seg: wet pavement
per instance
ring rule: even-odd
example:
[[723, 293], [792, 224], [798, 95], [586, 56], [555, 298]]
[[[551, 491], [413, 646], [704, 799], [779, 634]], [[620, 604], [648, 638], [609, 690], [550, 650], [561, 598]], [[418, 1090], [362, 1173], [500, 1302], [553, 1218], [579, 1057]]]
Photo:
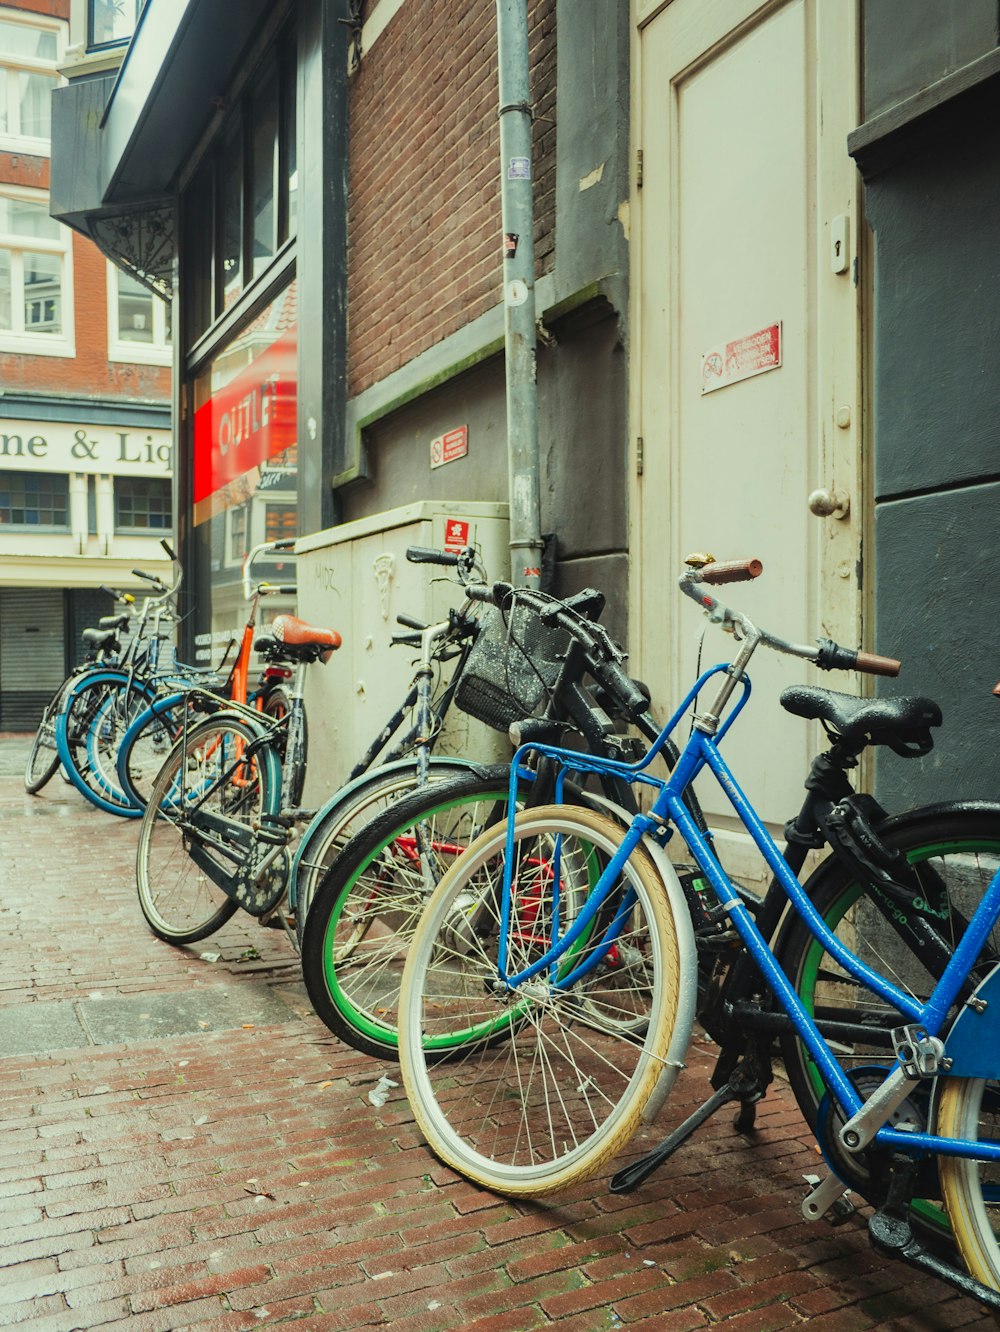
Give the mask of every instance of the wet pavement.
[[[380, 1077], [398, 1072], [342, 1046], [312, 1015], [288, 939], [240, 915], [203, 943], [176, 950], [148, 933], [135, 900], [133, 864], [137, 824], [94, 811], [58, 775], [35, 799], [22, 792], [27, 737], [0, 737], [0, 1325], [53, 1331], [127, 1327], [132, 1332], [201, 1327], [227, 1332], [283, 1324], [341, 1331], [392, 1326], [395, 1332], [656, 1329], [668, 1332], [723, 1325], [731, 1332], [762, 1332], [807, 1324], [824, 1332], [877, 1328], [908, 1332], [992, 1328], [996, 1323], [974, 1302], [871, 1251], [860, 1218], [835, 1229], [801, 1220], [802, 1175], [820, 1166], [795, 1104], [779, 1083], [762, 1106], [753, 1138], [740, 1137], [723, 1111], [632, 1196], [611, 1196], [602, 1177], [542, 1205], [500, 1199], [460, 1179], [428, 1156], [398, 1085], [381, 1107], [368, 1100]], [[708, 1095], [713, 1047], [701, 1038], [659, 1122], [634, 1144], [635, 1152], [657, 1140]]]

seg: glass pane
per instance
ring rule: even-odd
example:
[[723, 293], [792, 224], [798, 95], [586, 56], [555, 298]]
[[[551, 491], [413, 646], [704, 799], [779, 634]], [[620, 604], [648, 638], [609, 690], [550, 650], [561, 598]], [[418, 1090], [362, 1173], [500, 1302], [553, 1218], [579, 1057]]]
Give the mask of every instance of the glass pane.
[[0, 232], [23, 236], [52, 239], [60, 239], [60, 224], [49, 215], [47, 204], [22, 199], [0, 196]]
[[55, 61], [57, 57], [57, 40], [55, 31], [38, 29], [27, 24], [0, 21], [0, 51], [8, 55]]
[[0, 524], [68, 527], [68, 476], [55, 474], [0, 472]]
[[0, 328], [8, 330], [12, 328], [13, 295], [12, 290], [11, 253], [7, 250], [0, 250]]
[[51, 136], [51, 102], [55, 80], [45, 74], [23, 73], [19, 75], [19, 133], [23, 136], [40, 138], [48, 140]]
[[118, 323], [119, 337], [122, 341], [148, 344], [153, 342], [153, 294], [129, 275], [119, 271], [118, 276]]
[[285, 188], [287, 192], [286, 209], [286, 221], [280, 241], [297, 234], [297, 198], [298, 194], [297, 161], [296, 81], [295, 45], [290, 42], [283, 69], [284, 83], [284, 97], [283, 120], [285, 171]]
[[61, 261], [59, 256], [26, 252], [23, 257], [24, 277], [24, 326], [26, 332], [57, 334], [62, 332], [61, 311]]
[[182, 268], [188, 341], [192, 344], [209, 326], [213, 317], [213, 201], [213, 163], [211, 157], [183, 197], [183, 210], [185, 245], [188, 261]]
[[132, 36], [142, 4], [134, 0], [89, 0], [90, 10], [90, 45], [98, 45], [126, 41]]
[[0, 66], [0, 134], [6, 134], [10, 132], [10, 120], [8, 106], [8, 100], [11, 77], [6, 69]]
[[273, 70], [255, 94], [253, 105], [252, 176], [252, 249], [254, 278], [266, 268], [275, 251], [274, 186], [278, 123], [277, 81]]
[[241, 293], [243, 285], [242, 265], [243, 219], [242, 198], [243, 174], [242, 126], [238, 123], [223, 149], [220, 175], [222, 224], [221, 257], [222, 307], [227, 309]]
[[171, 484], [168, 480], [121, 476], [115, 479], [115, 494], [116, 528], [151, 529], [167, 532], [171, 527]]

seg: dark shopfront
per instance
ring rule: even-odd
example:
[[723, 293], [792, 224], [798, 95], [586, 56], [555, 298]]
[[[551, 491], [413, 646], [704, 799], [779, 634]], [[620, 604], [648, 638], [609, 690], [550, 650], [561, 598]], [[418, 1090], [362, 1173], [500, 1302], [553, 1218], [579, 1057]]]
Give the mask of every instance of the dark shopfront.
[[[323, 159], [332, 154], [344, 174], [337, 133], [304, 134], [304, 123], [327, 124], [324, 105], [346, 81], [346, 60], [327, 70], [330, 50], [344, 52], [345, 40], [331, 5], [314, 0], [274, 5], [255, 0], [235, 5], [202, 1], [185, 4], [150, 3], [142, 14], [116, 86], [106, 77], [77, 82], [55, 94], [52, 211], [80, 228], [175, 303], [178, 539], [185, 571], [183, 651], [200, 660], [214, 659], [242, 615], [241, 560], [252, 545], [331, 524], [332, 492], [319, 481], [333, 469], [323, 460], [323, 414], [337, 388], [337, 354], [323, 334], [328, 324], [336, 336], [336, 286], [296, 282], [299, 266], [314, 274], [324, 271], [323, 244], [336, 253], [338, 231], [325, 221], [339, 169]], [[91, 145], [82, 108], [102, 102], [103, 137], [97, 144], [100, 198], [69, 168], [70, 152], [85, 156]], [[260, 565], [258, 575], [289, 581], [281, 563]], [[305, 459], [298, 446], [299, 420], [307, 421], [311, 444]], [[129, 119], [130, 95], [141, 89], [144, 115]], [[302, 321], [312, 330], [307, 345], [299, 346]], [[343, 205], [333, 213], [343, 232]], [[303, 188], [307, 164], [313, 189]], [[343, 133], [343, 115], [331, 120]]]

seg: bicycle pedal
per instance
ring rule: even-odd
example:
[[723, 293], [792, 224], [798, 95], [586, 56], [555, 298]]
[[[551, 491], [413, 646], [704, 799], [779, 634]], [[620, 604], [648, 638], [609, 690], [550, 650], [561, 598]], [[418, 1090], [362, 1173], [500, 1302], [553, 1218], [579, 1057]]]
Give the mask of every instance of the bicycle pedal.
[[856, 1208], [848, 1197], [849, 1191], [839, 1178], [831, 1173], [822, 1182], [819, 1175], [809, 1174], [802, 1177], [811, 1188], [803, 1200], [801, 1209], [805, 1220], [825, 1220], [832, 1226], [841, 1225], [856, 1212]]

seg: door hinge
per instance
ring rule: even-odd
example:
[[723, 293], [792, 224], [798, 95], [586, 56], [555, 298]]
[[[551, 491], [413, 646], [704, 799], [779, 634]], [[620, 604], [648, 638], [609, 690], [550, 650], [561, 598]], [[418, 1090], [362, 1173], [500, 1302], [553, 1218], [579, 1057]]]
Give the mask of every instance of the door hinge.
[[643, 151], [640, 147], [636, 152], [636, 188], [640, 190], [643, 186], [643, 168], [644, 162]]
[[636, 441], [636, 472], [637, 476], [643, 475], [644, 467], [644, 441], [643, 437], [639, 436]]

